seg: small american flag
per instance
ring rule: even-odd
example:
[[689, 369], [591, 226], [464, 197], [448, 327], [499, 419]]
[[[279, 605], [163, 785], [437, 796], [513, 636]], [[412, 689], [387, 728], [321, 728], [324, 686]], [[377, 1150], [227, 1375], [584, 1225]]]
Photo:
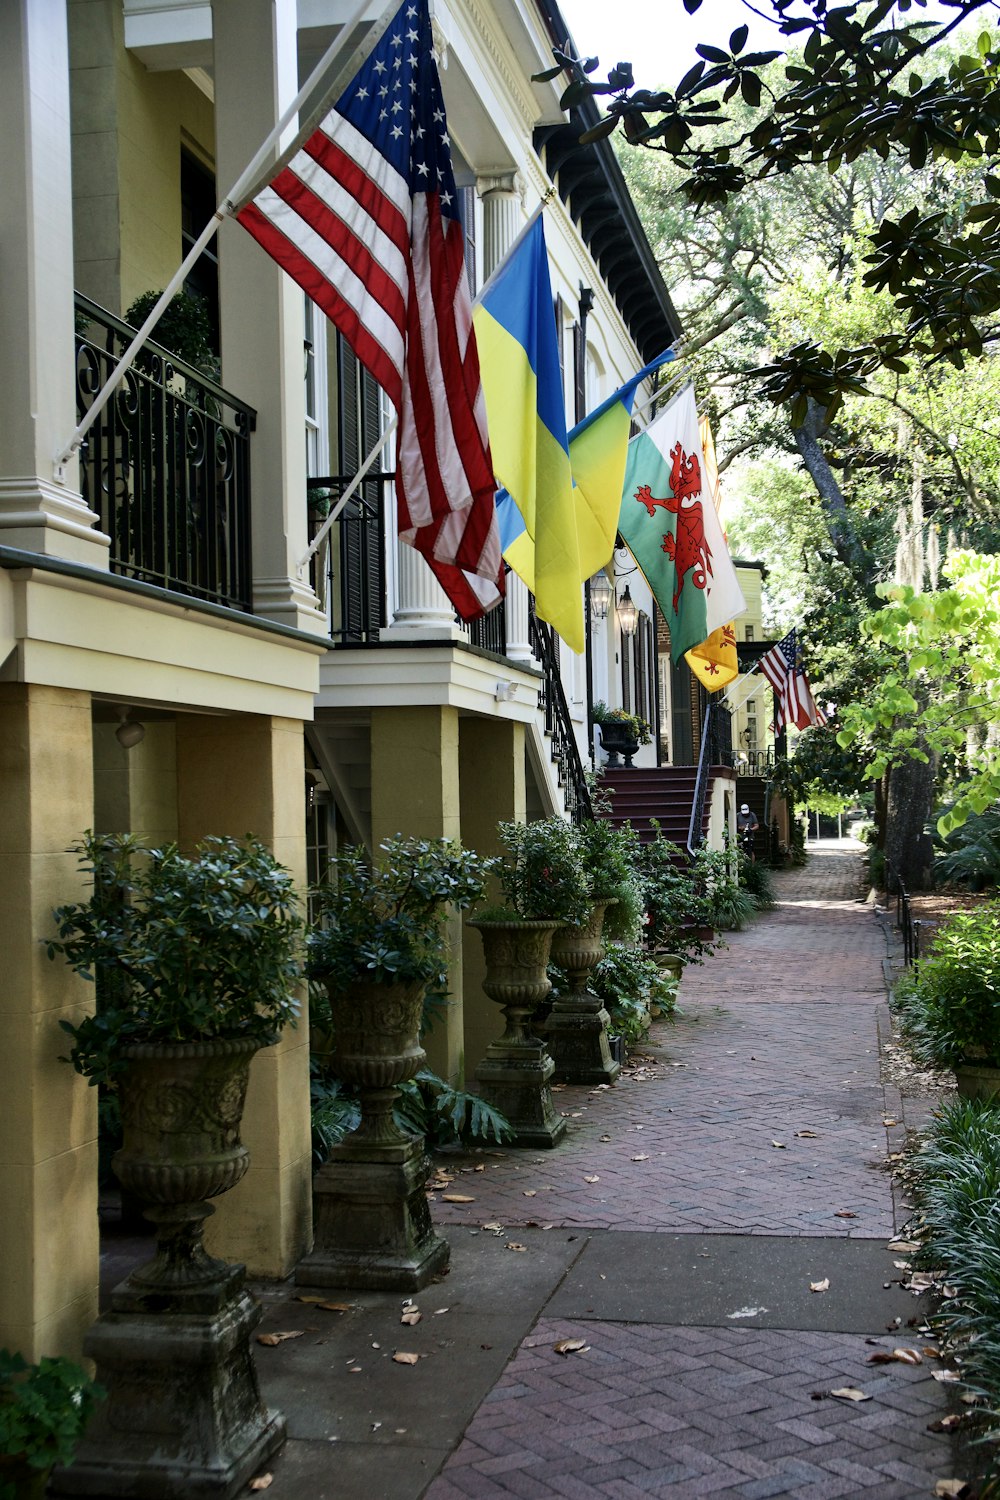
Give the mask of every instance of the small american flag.
[[492, 466], [446, 118], [432, 43], [427, 0], [403, 0], [354, 78], [315, 130], [292, 146], [274, 179], [236, 214], [238, 220], [326, 313], [391, 400], [399, 415], [397, 494], [400, 536], [423, 554], [463, 619], [474, 619], [500, 601], [504, 588]]
[[812, 725], [824, 725], [827, 717], [813, 699], [806, 674], [799, 661], [796, 633], [794, 628], [760, 659], [759, 668], [773, 688], [778, 700], [776, 729], [791, 723], [801, 730]]

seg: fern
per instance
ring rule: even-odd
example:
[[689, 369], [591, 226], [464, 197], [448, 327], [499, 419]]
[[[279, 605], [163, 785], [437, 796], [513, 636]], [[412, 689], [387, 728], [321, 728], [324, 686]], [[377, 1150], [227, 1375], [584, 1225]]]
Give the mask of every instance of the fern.
[[467, 1145], [492, 1140], [500, 1144], [513, 1138], [513, 1132], [505, 1117], [478, 1096], [454, 1088], [430, 1070], [422, 1069], [413, 1080], [401, 1085], [394, 1112], [401, 1127], [425, 1138], [429, 1147], [436, 1148], [457, 1144]]

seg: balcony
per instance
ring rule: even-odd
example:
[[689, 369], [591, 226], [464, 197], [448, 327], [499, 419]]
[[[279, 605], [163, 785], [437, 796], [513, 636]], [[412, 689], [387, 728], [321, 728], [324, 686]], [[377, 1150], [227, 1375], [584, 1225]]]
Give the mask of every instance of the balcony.
[[[101, 527], [111, 538], [110, 568], [113, 573], [244, 612], [252, 611], [250, 524], [250, 437], [256, 417], [254, 410], [200, 372], [149, 340], [88, 434], [81, 455], [81, 486], [85, 502], [99, 515]], [[135, 333], [127, 324], [81, 295], [77, 295], [76, 383], [78, 419], [82, 419]]]

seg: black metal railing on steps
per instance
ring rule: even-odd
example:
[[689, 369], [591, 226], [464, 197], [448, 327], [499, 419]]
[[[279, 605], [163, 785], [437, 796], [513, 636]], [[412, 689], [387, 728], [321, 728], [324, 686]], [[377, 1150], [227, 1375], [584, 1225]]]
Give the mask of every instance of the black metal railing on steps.
[[687, 846], [689, 853], [694, 854], [704, 841], [703, 822], [711, 766], [731, 763], [732, 743], [732, 724], [730, 712], [720, 703], [710, 701], [706, 706], [703, 722], [701, 743], [688, 833]]
[[529, 636], [532, 648], [542, 667], [543, 676], [539, 694], [539, 706], [543, 709], [545, 729], [552, 741], [552, 754], [571, 818], [576, 822], [592, 819], [594, 815], [582, 759], [579, 751], [562, 685], [557, 656], [549, 627], [538, 620], [532, 607], [529, 613]]
[[896, 925], [902, 935], [904, 967], [913, 965], [914, 969], [918, 966], [920, 954], [921, 921], [913, 918], [911, 897], [904, 882], [893, 864], [887, 860], [885, 868], [886, 872], [886, 895], [896, 895]]

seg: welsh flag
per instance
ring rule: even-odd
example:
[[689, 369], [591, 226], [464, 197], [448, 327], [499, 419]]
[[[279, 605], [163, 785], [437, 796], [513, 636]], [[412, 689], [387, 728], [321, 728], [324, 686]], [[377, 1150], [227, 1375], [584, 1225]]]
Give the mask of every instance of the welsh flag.
[[671, 659], [675, 662], [746, 611], [746, 604], [726, 546], [705, 470], [693, 386], [679, 392], [652, 424], [630, 442], [618, 528], [648, 583], [671, 632]]

